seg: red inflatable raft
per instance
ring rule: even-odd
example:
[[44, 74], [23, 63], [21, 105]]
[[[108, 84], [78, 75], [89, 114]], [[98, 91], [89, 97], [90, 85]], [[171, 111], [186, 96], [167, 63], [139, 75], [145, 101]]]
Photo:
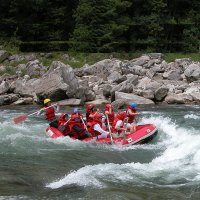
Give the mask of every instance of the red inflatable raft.
[[[130, 145], [137, 144], [141, 144], [146, 143], [152, 140], [156, 135], [158, 131], [156, 127], [152, 124], [146, 124], [142, 125], [138, 125], [135, 132], [127, 135], [125, 134], [121, 137], [117, 138], [113, 138], [113, 144], [119, 144], [128, 146]], [[48, 127], [46, 130], [47, 137], [48, 136], [52, 138], [55, 138], [64, 136], [59, 130], [53, 127]], [[96, 139], [95, 142], [97, 143], [101, 143], [112, 144], [111, 139], [112, 138], [104, 138], [100, 139]], [[95, 139], [93, 137], [89, 137], [82, 140], [82, 141], [87, 142]]]

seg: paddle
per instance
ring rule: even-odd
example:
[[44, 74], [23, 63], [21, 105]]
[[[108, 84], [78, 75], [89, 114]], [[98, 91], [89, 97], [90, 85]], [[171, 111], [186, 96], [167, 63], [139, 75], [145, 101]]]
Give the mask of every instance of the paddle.
[[[37, 111], [28, 115], [21, 115], [14, 118], [13, 119], [13, 120], [15, 124], [19, 124], [23, 122], [30, 116], [37, 114], [37, 113], [41, 110]], [[42, 108], [42, 110], [45, 110], [58, 104], [54, 104], [50, 106], [45, 108]]]
[[125, 122], [126, 120], [125, 124], [126, 122], [126, 125], [123, 138], [124, 138], [123, 141], [124, 142], [126, 138], [127, 134], [128, 122], [128, 118], [126, 118]]
[[81, 119], [85, 129], [86, 129], [87, 133], [88, 131], [87, 127], [82, 117], [81, 115], [80, 117]]
[[91, 133], [89, 132], [85, 123], [82, 117], [80, 117], [84, 125], [84, 127], [86, 130], [86, 132], [88, 137], [93, 137]]
[[111, 140], [112, 145], [113, 144], [113, 140], [112, 135], [110, 128], [110, 124], [108, 119], [108, 115], [106, 113], [106, 117], [108, 124], [109, 132]]
[[63, 133], [65, 129], [65, 127], [71, 119], [70, 117], [64, 124], [59, 126], [58, 129], [60, 131]]

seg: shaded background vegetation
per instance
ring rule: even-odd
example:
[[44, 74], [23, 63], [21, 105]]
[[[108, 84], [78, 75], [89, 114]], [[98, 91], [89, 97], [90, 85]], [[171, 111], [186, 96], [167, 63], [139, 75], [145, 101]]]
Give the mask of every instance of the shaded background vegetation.
[[0, 0], [0, 43], [3, 45], [9, 45], [18, 46], [21, 51], [60, 51], [67, 50], [79, 52], [135, 52], [142, 51], [175, 52], [199, 52], [200, 44], [200, 0], [64, 0]]

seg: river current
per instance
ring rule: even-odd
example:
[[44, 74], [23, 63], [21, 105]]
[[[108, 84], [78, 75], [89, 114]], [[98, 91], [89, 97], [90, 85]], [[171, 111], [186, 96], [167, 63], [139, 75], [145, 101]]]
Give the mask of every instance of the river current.
[[[179, 105], [168, 106], [156, 106], [140, 107], [138, 110], [141, 114], [138, 120], [138, 124], [152, 123], [156, 125], [158, 129], [158, 135], [149, 144], [139, 145], [135, 145], [127, 147], [106, 145], [97, 145], [73, 140], [67, 137], [54, 139], [48, 138], [45, 134], [45, 129], [48, 124], [40, 117], [36, 116], [30, 117], [22, 124], [17, 125], [12, 123], [12, 119], [18, 115], [29, 114], [36, 111], [39, 108], [30, 106], [6, 107], [0, 107], [0, 200], [9, 199], [106, 199], [133, 199], [137, 200], [150, 199], [155, 200], [160, 199], [164, 200], [175, 199], [200, 199], [200, 106], [195, 105], [191, 106]], [[63, 107], [61, 112], [70, 112]]]

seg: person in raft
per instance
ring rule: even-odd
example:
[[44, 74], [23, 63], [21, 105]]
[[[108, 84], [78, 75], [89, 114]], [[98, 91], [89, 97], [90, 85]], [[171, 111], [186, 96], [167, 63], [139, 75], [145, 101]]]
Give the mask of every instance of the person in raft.
[[102, 116], [104, 115], [100, 114], [102, 113], [96, 112], [92, 119], [92, 121], [87, 123], [88, 129], [88, 130], [92, 135], [94, 137], [98, 137], [95, 139], [106, 138], [109, 136], [109, 132], [106, 131], [102, 129]]
[[96, 108], [95, 104], [89, 104], [88, 106], [87, 104], [86, 111], [86, 120], [87, 122], [91, 122], [93, 119], [94, 114], [98, 111], [100, 111]]
[[123, 111], [119, 113], [115, 116], [112, 126], [112, 132], [114, 133], [113, 135], [114, 137], [116, 132], [117, 133], [119, 137], [120, 133], [121, 133], [125, 131], [126, 130], [125, 127], [126, 111]]
[[112, 105], [109, 103], [108, 102], [105, 106], [104, 111], [104, 115], [106, 116], [105, 121], [105, 125], [107, 130], [109, 130], [109, 127], [108, 126], [112, 127], [112, 126], [114, 119], [115, 116]]
[[87, 137], [89, 137], [92, 135], [86, 130], [85, 123], [83, 120], [83, 116], [79, 111], [81, 110], [78, 108], [74, 108], [73, 113], [71, 115], [71, 119], [69, 123], [70, 128], [71, 132], [72, 133], [74, 138], [81, 140]]
[[107, 138], [109, 136], [109, 132], [102, 129], [102, 119], [103, 115], [101, 113], [97, 112], [94, 116], [90, 124], [90, 129], [88, 129], [89, 133], [90, 131], [93, 137], [95, 137], [96, 135], [97, 139], [103, 138]]
[[38, 115], [41, 115], [43, 112], [45, 116], [45, 118], [48, 122], [50, 126], [57, 128], [59, 127], [59, 124], [57, 119], [55, 113], [59, 111], [59, 105], [57, 104], [52, 105], [51, 100], [47, 98], [47, 99], [44, 100], [44, 107], [41, 109], [40, 110], [38, 113]]
[[70, 131], [69, 121], [70, 121], [69, 117], [67, 113], [62, 113], [58, 119], [59, 126], [58, 128], [65, 136], [69, 135]]
[[133, 102], [129, 104], [127, 109], [126, 114], [128, 119], [127, 128], [129, 129], [130, 133], [132, 133], [136, 131], [136, 125], [137, 127], [136, 121], [136, 119], [135, 121], [137, 115], [139, 115], [139, 114], [136, 110], [136, 109], [138, 105], [138, 104]]

